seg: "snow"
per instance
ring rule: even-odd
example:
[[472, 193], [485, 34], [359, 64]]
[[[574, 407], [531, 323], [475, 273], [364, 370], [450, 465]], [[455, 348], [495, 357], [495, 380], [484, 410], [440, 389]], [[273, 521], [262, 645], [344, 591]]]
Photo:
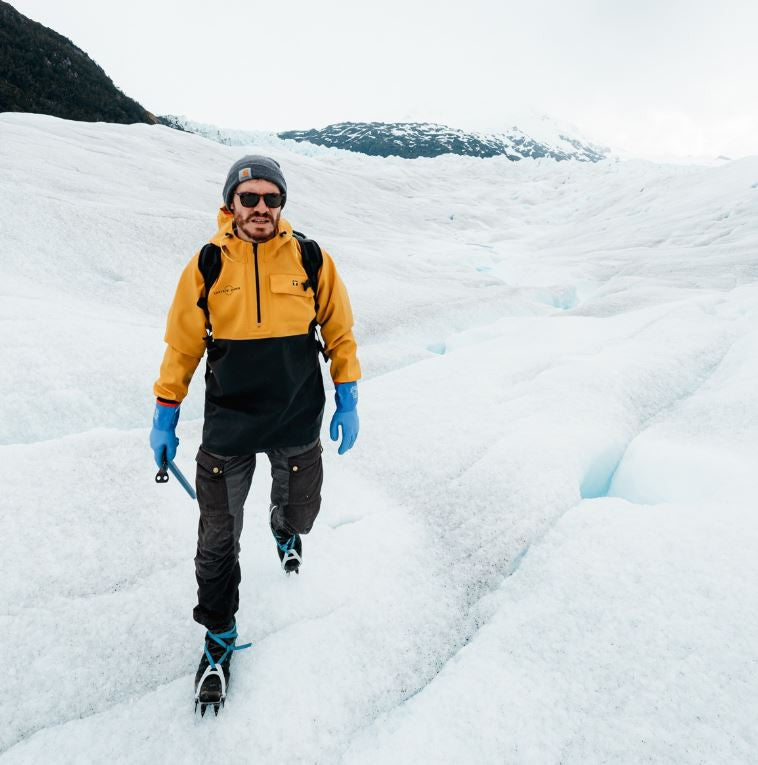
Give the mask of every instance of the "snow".
[[[269, 137], [264, 146], [231, 147], [162, 127], [74, 123], [37, 115], [0, 116], [0, 269], [6, 362], [0, 369], [0, 534], [4, 540], [0, 650], [6, 661], [0, 753], [4, 762], [206, 762], [232, 756], [244, 762], [631, 763], [755, 762], [758, 712], [758, 526], [754, 498], [758, 485], [758, 156], [707, 166], [627, 161], [590, 163], [445, 157], [412, 161], [371, 157], [315, 147], [306, 154]], [[192, 619], [197, 509], [174, 480], [159, 488], [147, 440], [166, 313], [180, 269], [212, 232], [226, 168], [247, 150], [276, 154], [289, 180], [288, 218], [332, 253], [351, 292], [362, 364], [360, 439], [342, 458], [324, 431], [325, 503], [313, 532], [305, 538], [303, 573], [293, 581], [282, 576], [267, 524], [268, 466], [260, 459], [242, 535], [240, 637], [255, 645], [235, 657], [228, 706], [217, 719], [192, 717], [192, 683], [204, 632]], [[190, 476], [201, 432], [202, 378], [198, 372], [180, 417], [178, 465]]]

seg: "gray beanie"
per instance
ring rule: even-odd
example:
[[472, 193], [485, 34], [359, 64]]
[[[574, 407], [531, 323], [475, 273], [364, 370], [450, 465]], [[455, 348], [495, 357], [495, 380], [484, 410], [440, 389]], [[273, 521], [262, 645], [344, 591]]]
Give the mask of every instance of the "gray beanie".
[[223, 197], [226, 207], [230, 209], [233, 196], [238, 185], [246, 180], [257, 179], [267, 180], [277, 185], [286, 199], [287, 186], [279, 164], [274, 159], [261, 155], [246, 155], [232, 165], [227, 176], [223, 189]]

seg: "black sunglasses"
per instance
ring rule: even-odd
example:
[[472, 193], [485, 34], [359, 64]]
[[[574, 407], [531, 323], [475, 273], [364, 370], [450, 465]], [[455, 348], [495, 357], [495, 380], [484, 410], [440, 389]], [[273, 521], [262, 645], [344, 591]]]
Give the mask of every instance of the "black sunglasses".
[[257, 206], [261, 198], [264, 200], [265, 205], [269, 208], [278, 208], [282, 206], [285, 196], [280, 193], [272, 193], [260, 194], [252, 192], [244, 192], [236, 194], [239, 198], [242, 205], [251, 208]]

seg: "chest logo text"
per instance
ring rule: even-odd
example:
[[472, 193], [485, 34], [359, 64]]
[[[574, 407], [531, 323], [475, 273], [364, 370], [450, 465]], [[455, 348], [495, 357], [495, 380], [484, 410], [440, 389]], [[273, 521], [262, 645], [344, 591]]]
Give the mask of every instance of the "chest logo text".
[[214, 291], [213, 294], [216, 295], [222, 294], [229, 295], [241, 289], [239, 286], [227, 285]]

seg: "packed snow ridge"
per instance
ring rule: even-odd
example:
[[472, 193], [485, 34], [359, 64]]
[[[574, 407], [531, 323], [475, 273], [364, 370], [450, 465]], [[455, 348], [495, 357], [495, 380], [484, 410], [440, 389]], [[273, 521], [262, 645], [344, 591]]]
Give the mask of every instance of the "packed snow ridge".
[[[758, 157], [708, 166], [443, 156], [420, 160], [375, 157], [276, 139], [229, 146], [165, 127], [76, 123], [35, 115], [0, 116], [0, 266], [6, 362], [0, 369], [3, 583], [4, 725], [0, 734], [3, 762], [206, 762], [226, 758], [258, 763], [754, 763], [758, 686], [758, 520], [754, 508], [758, 479]], [[213, 232], [222, 183], [230, 163], [247, 151], [275, 155], [290, 186], [286, 217], [333, 255], [350, 290], [362, 363], [360, 436], [354, 450], [340, 458], [325, 433], [325, 503], [312, 533], [305, 537], [303, 573], [293, 582], [282, 575], [267, 525], [268, 466], [260, 464], [246, 508], [239, 635], [255, 645], [238, 658], [226, 708], [216, 720], [193, 718], [192, 683], [204, 632], [192, 619], [197, 508], [173, 481], [159, 487], [147, 440], [166, 315], [181, 268]], [[178, 464], [189, 475], [200, 439], [203, 391], [200, 370], [182, 410]]]

